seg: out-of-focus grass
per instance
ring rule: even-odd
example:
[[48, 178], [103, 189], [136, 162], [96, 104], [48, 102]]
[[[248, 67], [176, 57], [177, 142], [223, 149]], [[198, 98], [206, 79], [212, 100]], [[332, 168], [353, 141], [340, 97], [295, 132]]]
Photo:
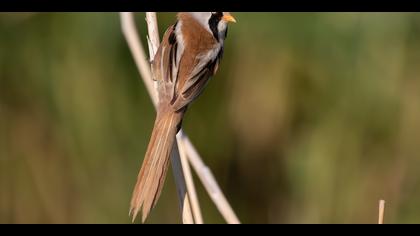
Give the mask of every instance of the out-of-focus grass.
[[[420, 156], [420, 79], [420, 14], [406, 13], [236, 13], [237, 24], [231, 25], [226, 43], [225, 57], [218, 73], [198, 101], [193, 104], [185, 119], [184, 126], [196, 146], [213, 171], [241, 220], [246, 223], [375, 223], [379, 198], [387, 199], [386, 222], [401, 223], [419, 222]], [[154, 112], [121, 33], [117, 13], [2, 13], [0, 20], [0, 223], [128, 223], [128, 203], [153, 124]], [[161, 200], [153, 212], [149, 222], [180, 223], [173, 178], [169, 175]], [[223, 222], [202, 187], [197, 184], [205, 221], [211, 223]], [[160, 14], [161, 33], [174, 19], [174, 13]], [[144, 41], [144, 14], [139, 14], [137, 18]]]

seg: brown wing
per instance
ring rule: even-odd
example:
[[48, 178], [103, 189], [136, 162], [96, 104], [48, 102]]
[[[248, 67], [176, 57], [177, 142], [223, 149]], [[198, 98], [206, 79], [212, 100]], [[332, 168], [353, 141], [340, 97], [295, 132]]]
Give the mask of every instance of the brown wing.
[[165, 33], [161, 44], [158, 50], [152, 63], [152, 68], [154, 76], [154, 80], [158, 81], [159, 98], [161, 102], [165, 102], [169, 103], [175, 95], [175, 91], [177, 80], [178, 68], [178, 64], [177, 60], [178, 56], [178, 43], [176, 40], [175, 31], [177, 23], [167, 29]]
[[[217, 71], [218, 65], [223, 53], [223, 47], [218, 47], [218, 43], [211, 33], [210, 33], [198, 23], [194, 20], [188, 19], [189, 14], [185, 15], [180, 14], [183, 25], [177, 23], [169, 28], [165, 33], [160, 47], [153, 62], [153, 67], [155, 78], [158, 82], [159, 95], [160, 101], [170, 106], [173, 110], [178, 111], [184, 108], [198, 97], [203, 91], [211, 76]], [[177, 42], [176, 32], [177, 27], [181, 27], [182, 35], [182, 42]], [[217, 55], [213, 58], [206, 54]]]
[[171, 104], [174, 110], [178, 111], [185, 107], [195, 100], [199, 96], [201, 95], [210, 79], [214, 74], [217, 69], [219, 61], [218, 60], [210, 61], [210, 62], [202, 68], [203, 69], [188, 79], [178, 91], [177, 89], [176, 99], [173, 100]]
[[177, 111], [187, 106], [199, 96], [203, 91], [210, 78], [215, 72], [217, 70], [218, 64], [223, 52], [221, 45], [217, 41], [212, 34], [208, 31], [199, 23], [194, 19], [191, 19], [191, 14], [178, 14], [182, 23], [180, 30], [182, 31], [184, 49], [180, 59], [177, 74], [177, 82], [174, 97], [171, 103], [173, 109]]

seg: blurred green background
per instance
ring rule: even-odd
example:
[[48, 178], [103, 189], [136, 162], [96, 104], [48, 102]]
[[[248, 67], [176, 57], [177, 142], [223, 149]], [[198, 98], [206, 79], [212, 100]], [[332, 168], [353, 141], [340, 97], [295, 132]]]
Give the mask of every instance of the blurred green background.
[[[373, 223], [377, 221], [379, 198], [387, 201], [385, 223], [420, 223], [420, 14], [410, 13], [233, 13], [239, 23], [230, 26], [224, 57], [219, 71], [200, 98], [193, 104], [184, 121], [184, 128], [215, 175], [230, 202], [243, 223]], [[128, 211], [131, 194], [152, 128], [155, 113], [121, 32], [118, 13], [1, 13], [0, 18], [0, 223], [129, 223]], [[180, 223], [174, 180], [170, 172], [162, 196], [148, 223]], [[196, 182], [205, 223], [224, 222], [196, 177]], [[158, 14], [161, 33], [175, 20], [175, 13]], [[137, 13], [136, 18], [144, 43], [145, 30], [144, 13]]]

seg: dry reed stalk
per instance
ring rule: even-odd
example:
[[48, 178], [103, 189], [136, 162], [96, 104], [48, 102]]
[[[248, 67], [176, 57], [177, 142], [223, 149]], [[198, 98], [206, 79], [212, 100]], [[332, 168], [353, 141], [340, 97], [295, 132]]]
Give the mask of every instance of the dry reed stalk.
[[379, 211], [378, 224], [383, 224], [384, 222], [384, 216], [385, 204], [385, 200], [380, 200], [379, 203]]
[[182, 139], [178, 134], [177, 136], [177, 140], [182, 168], [184, 176], [186, 176], [185, 180], [187, 188], [187, 192], [191, 201], [192, 212], [194, 217], [194, 222], [197, 224], [203, 224], [203, 220], [200, 207], [199, 202], [194, 183], [190, 167], [188, 161], [187, 153], [186, 152]]
[[241, 224], [238, 218], [227, 200], [217, 182], [209, 167], [205, 165], [200, 156], [196, 150], [186, 134], [181, 129], [178, 134], [178, 138], [182, 139], [184, 146], [188, 155], [188, 158], [195, 171], [199, 177], [210, 197], [215, 204], [217, 208], [224, 218], [228, 224]]

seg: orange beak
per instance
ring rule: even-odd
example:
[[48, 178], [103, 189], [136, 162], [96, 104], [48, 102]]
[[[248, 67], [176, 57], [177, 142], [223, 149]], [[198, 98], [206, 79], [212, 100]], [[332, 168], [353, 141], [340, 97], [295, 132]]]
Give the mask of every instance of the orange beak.
[[228, 12], [223, 12], [223, 15], [222, 19], [227, 22], [232, 22], [236, 23], [236, 21], [234, 17]]

